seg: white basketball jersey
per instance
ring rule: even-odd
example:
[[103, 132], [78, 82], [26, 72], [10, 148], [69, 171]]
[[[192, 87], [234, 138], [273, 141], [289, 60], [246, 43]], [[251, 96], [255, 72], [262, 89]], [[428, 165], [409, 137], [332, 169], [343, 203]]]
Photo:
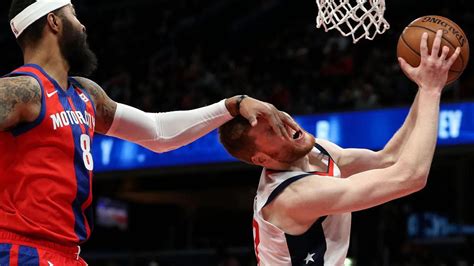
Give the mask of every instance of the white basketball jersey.
[[346, 257], [349, 245], [351, 221], [351, 213], [347, 213], [320, 217], [306, 232], [301, 235], [295, 236], [287, 234], [272, 224], [263, 219], [262, 213], [262, 209], [268, 204], [280, 193], [293, 182], [310, 175], [315, 175], [332, 176], [335, 178], [340, 178], [340, 170], [325, 149], [316, 144], [312, 151], [320, 156], [327, 167], [327, 171], [323, 172], [311, 172], [313, 173], [290, 171], [275, 171], [263, 169], [256, 197], [254, 203], [254, 218], [253, 222], [254, 246], [258, 264], [260, 266], [269, 266], [324, 265], [336, 266], [343, 265]]

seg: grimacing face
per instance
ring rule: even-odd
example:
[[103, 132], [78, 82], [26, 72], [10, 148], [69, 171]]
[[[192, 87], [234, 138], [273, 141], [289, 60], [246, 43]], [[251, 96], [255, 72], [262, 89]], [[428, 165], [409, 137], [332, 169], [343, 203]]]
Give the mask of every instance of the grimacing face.
[[282, 163], [290, 164], [300, 159], [309, 153], [313, 148], [315, 144], [315, 138], [310, 134], [304, 130], [298, 131], [292, 131], [292, 139], [283, 139], [276, 135], [274, 131], [266, 121], [262, 120], [257, 125], [257, 126], [250, 129], [249, 134], [255, 141], [258, 151], [266, 154], [275, 160]]

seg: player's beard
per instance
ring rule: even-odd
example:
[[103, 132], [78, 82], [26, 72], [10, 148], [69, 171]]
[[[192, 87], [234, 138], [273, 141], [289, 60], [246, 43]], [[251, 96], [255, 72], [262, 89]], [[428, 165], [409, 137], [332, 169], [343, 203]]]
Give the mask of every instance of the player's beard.
[[67, 61], [70, 67], [69, 71], [69, 75], [88, 76], [92, 74], [97, 68], [98, 61], [96, 56], [93, 51], [89, 47], [87, 40], [87, 35], [84, 31], [77, 30], [73, 27], [72, 23], [66, 19], [63, 19], [63, 33], [62, 38], [59, 43], [61, 52], [64, 57]]
[[313, 136], [307, 135], [308, 138], [304, 146], [300, 146], [292, 145], [286, 148], [282, 148], [281, 150], [274, 154], [269, 155], [276, 160], [283, 163], [287, 164], [291, 164], [299, 160], [305, 156], [310, 153], [310, 152], [313, 148], [315, 144], [315, 140]]

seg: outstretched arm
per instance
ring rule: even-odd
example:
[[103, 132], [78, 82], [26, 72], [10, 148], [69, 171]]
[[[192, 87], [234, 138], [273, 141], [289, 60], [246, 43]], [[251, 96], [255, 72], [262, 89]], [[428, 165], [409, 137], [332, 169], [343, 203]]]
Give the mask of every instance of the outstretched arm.
[[382, 150], [376, 151], [365, 149], [354, 149], [352, 148], [344, 149], [335, 144], [325, 140], [319, 139], [316, 141], [327, 149], [338, 165], [341, 170], [342, 175], [346, 177], [358, 173], [370, 170], [383, 168], [391, 166], [399, 160], [401, 152], [405, 146], [417, 120], [417, 113], [419, 102], [419, 91], [402, 126], [392, 137]]
[[427, 40], [427, 33], [423, 34], [420, 46], [421, 56], [421, 65], [416, 68], [411, 67], [405, 61], [399, 60], [406, 74], [420, 86], [420, 92], [418, 98], [419, 104], [416, 112], [417, 118], [413, 129], [400, 155], [400, 159], [392, 166], [382, 169], [377, 169], [359, 173], [344, 179], [316, 176], [307, 177], [295, 182], [270, 204], [265, 212], [268, 219], [278, 226], [284, 227], [285, 231], [293, 234], [302, 232], [319, 217], [327, 215], [355, 211], [372, 207], [417, 191], [423, 188], [426, 184], [437, 140], [438, 119], [440, 98], [447, 79], [448, 71], [460, 53], [459, 47], [450, 58], [446, 59], [449, 49], [443, 46], [441, 56], [439, 53], [442, 31], [439, 31], [433, 44], [432, 52], [428, 55]]
[[318, 217], [340, 213], [356, 211], [369, 208], [415, 192], [423, 188], [426, 183], [436, 143], [440, 94], [432, 90], [420, 91], [420, 104], [423, 104], [418, 113], [419, 119], [402, 152], [401, 157], [395, 164], [387, 168], [371, 170], [355, 174], [345, 179], [320, 176], [313, 176], [305, 178], [292, 184], [290, 192], [285, 196], [295, 193], [290, 199], [285, 199], [280, 203], [286, 206], [280, 208], [290, 210], [292, 219], [296, 218], [299, 224], [306, 224]]
[[90, 92], [96, 106], [96, 131], [101, 133], [131, 141], [157, 152], [163, 152], [181, 147], [190, 143], [203, 136], [239, 114], [247, 118], [251, 124], [256, 125], [258, 116], [268, 120], [278, 134], [285, 138], [290, 138], [287, 127], [298, 129], [296, 123], [271, 105], [249, 97], [236, 96], [206, 107], [192, 110], [161, 113], [146, 113], [138, 109], [115, 102], [109, 98], [99, 85], [85, 78], [75, 78], [80, 84]]
[[405, 146], [407, 142], [408, 138], [413, 130], [415, 124], [417, 119], [419, 100], [418, 100], [420, 92], [418, 91], [408, 114], [402, 126], [394, 135], [380, 152], [382, 156], [390, 158], [393, 163], [397, 161], [400, 157], [400, 155]]

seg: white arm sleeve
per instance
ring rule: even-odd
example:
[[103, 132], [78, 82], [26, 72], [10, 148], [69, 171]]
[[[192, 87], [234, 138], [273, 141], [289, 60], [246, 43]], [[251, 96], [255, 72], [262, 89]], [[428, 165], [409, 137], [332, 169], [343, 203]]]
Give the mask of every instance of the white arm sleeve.
[[233, 118], [232, 117], [225, 106], [225, 99], [217, 103], [202, 108], [186, 111], [180, 111], [161, 113], [147, 113], [132, 107], [122, 104], [118, 104], [113, 123], [106, 134], [136, 143], [155, 152], [164, 152], [178, 148], [188, 144], [205, 135]]

